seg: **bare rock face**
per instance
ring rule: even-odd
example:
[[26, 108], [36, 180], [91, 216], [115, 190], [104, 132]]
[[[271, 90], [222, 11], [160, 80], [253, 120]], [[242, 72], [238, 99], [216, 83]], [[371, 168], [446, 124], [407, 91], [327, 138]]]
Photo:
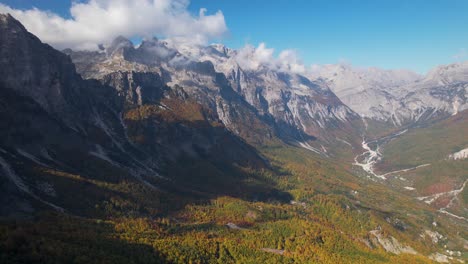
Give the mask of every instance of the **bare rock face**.
[[[104, 188], [96, 188], [91, 182], [111, 184], [122, 181], [146, 190], [153, 196], [157, 190], [167, 188], [177, 193], [183, 184], [186, 191], [204, 188], [212, 194], [221, 189], [225, 180], [240, 188], [230, 188], [228, 193], [233, 195], [248, 194], [239, 182], [240, 171], [236, 171], [236, 166], [266, 168], [268, 163], [250, 146], [227, 130], [218, 118], [216, 112], [190, 98], [190, 93], [177, 86], [171, 88], [166, 85], [170, 78], [164, 69], [149, 71], [150, 67], [134, 61], [127, 61], [126, 57], [140, 59], [134, 48], [123, 39], [117, 39], [112, 48], [102, 52], [81, 52], [77, 54], [69, 50], [64, 54], [43, 43], [29, 32], [10, 15], [0, 15], [0, 121], [0, 202], [10, 205], [1, 208], [0, 215], [29, 214], [37, 208], [69, 211], [79, 215], [92, 213], [96, 201], [117, 195]], [[199, 74], [205, 76], [207, 81], [223, 82], [215, 72], [211, 63], [197, 63], [186, 74]], [[219, 167], [230, 170], [230, 174], [219, 173], [208, 176], [202, 168], [197, 172], [180, 170], [180, 164], [212, 168]], [[98, 76], [100, 80], [84, 80], [76, 71], [69, 55], [81, 61], [78, 69], [85, 69], [88, 76]], [[236, 101], [225, 106], [229, 116], [233, 114], [230, 108]], [[214, 106], [219, 102], [214, 96], [211, 100]], [[100, 63], [109, 63], [108, 68], [103, 68]], [[222, 96], [229, 97], [229, 92], [222, 92]], [[204, 184], [205, 180], [219, 185]], [[246, 115], [239, 113], [238, 120]], [[217, 88], [217, 94], [225, 88]], [[123, 71], [114, 69], [133, 69]]]
[[[359, 133], [350, 130], [351, 126], [359, 127], [360, 117], [341, 102], [323, 82], [313, 82], [304, 76], [263, 66], [255, 70], [244, 70], [236, 61], [237, 51], [229, 49], [222, 45], [211, 45], [207, 47], [195, 46], [177, 46], [167, 41], [161, 41], [156, 39], [146, 40], [137, 48], [129, 47], [126, 41], [119, 37], [102, 54], [95, 58], [93, 65], [82, 66], [83, 58], [89, 56], [84, 52], [67, 51], [79, 69], [86, 69], [81, 72], [85, 78], [94, 78], [117, 89], [120, 93], [123, 89], [123, 83], [111, 80], [123, 74], [147, 72], [161, 76], [162, 84], [171, 87], [181, 87], [188, 97], [193, 99], [217, 113], [218, 117], [230, 131], [252, 142], [262, 142], [276, 136], [289, 142], [303, 142], [317, 139], [325, 141], [335, 137], [333, 131], [347, 131], [350, 136], [348, 140]], [[134, 91], [127, 99], [134, 103], [140, 100]], [[116, 57], [115, 54], [124, 54]]]
[[279, 133], [298, 141], [305, 141], [305, 138], [314, 137], [325, 139], [332, 134], [334, 129], [345, 129], [351, 123], [356, 123], [359, 118], [351, 109], [342, 103], [338, 97], [329, 89], [325, 83], [320, 81], [314, 82], [302, 75], [285, 70], [278, 69], [269, 65], [260, 65], [256, 68], [244, 68], [238, 61], [238, 51], [230, 49], [221, 44], [214, 44], [207, 47], [198, 47], [186, 48], [179, 52], [190, 58], [200, 60], [206, 60], [212, 62], [217, 72], [223, 73], [233, 90], [241, 96], [250, 105], [255, 108], [256, 112], [263, 118], [274, 121]]
[[[322, 138], [326, 138], [326, 133], [336, 128], [341, 128], [346, 126], [349, 122], [353, 122], [358, 119], [358, 115], [341, 102], [323, 83], [312, 82], [305, 77], [297, 74], [274, 71], [266, 69], [258, 71], [247, 71], [237, 68], [237, 71], [233, 70], [228, 74], [228, 78], [233, 86], [237, 88], [239, 92], [262, 116], [273, 119], [283, 132], [293, 135], [295, 129], [302, 131], [304, 135]], [[300, 140], [300, 135], [296, 133], [296, 138]]]
[[57, 52], [51, 47], [47, 45], [36, 45], [41, 43], [35, 36], [31, 34], [17, 21], [9, 15], [0, 15], [0, 58], [0, 73], [2, 76], [2, 84], [11, 88], [21, 94], [32, 98], [49, 112], [59, 113], [67, 110], [66, 101], [78, 93], [79, 88], [73, 81], [80, 78], [75, 72], [74, 66], [70, 59], [65, 55]]
[[314, 73], [310, 74], [311, 79], [323, 79], [343, 102], [363, 117], [380, 121], [389, 122], [396, 126], [406, 125], [417, 122], [422, 122], [435, 118], [453, 115], [468, 108], [467, 98], [468, 68], [467, 63], [456, 63], [450, 65], [440, 66], [430, 71], [425, 77], [405, 70], [384, 70], [375, 68], [359, 69], [346, 65], [327, 65], [319, 67]]
[[115, 72], [104, 76], [102, 80], [103, 84], [113, 87], [117, 90], [118, 95], [124, 99], [125, 104], [132, 106], [158, 102], [163, 96], [164, 91], [168, 89], [164, 84], [161, 76], [156, 73], [144, 72]]

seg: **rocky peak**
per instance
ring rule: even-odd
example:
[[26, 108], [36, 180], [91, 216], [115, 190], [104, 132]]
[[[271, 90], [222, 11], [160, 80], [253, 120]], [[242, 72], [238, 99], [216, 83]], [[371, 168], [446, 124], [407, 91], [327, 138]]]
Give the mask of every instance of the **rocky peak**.
[[157, 103], [163, 96], [163, 94], [167, 87], [165, 86], [161, 77], [157, 73], [145, 72], [135, 72], [114, 72], [104, 76], [102, 80], [101, 80], [103, 84], [108, 85], [116, 89], [118, 95], [124, 99], [124, 104], [127, 108], [130, 107], [140, 106], [146, 104]]
[[26, 31], [26, 30], [22, 24], [14, 18], [8, 13], [6, 14], [1, 14], [0, 12], [0, 24], [2, 28], [2, 30], [8, 29], [14, 31]]
[[[137, 52], [141, 58], [148, 58], [152, 60], [159, 61], [167, 61], [171, 59], [175, 56], [178, 55], [178, 51], [172, 48], [168, 47], [166, 43], [160, 41], [155, 37], [149, 39], [143, 40], [141, 44], [137, 49]], [[145, 63], [150, 63], [149, 61]]]
[[117, 54], [122, 54], [123, 51], [127, 49], [131, 49], [134, 47], [132, 42], [126, 38], [122, 36], [117, 36], [119, 37], [115, 38], [106, 50], [107, 55], [109, 56], [113, 56]]
[[114, 39], [110, 45], [105, 49], [106, 55], [109, 57], [121, 57], [121, 58], [125, 57], [129, 50], [133, 50], [134, 46], [132, 42], [126, 38], [122, 36], [118, 36], [118, 37]]
[[145, 49], [157, 46], [166, 46], [165, 43], [158, 41], [160, 40], [156, 37], [151, 37], [153, 38], [145, 39], [143, 40], [139, 46], [139, 48], [141, 48]]
[[0, 82], [3, 86], [14, 90], [22, 95], [32, 98], [50, 113], [64, 114], [66, 111], [66, 101], [68, 97], [80, 92], [73, 81], [80, 78], [75, 71], [75, 67], [68, 56], [43, 43], [36, 37], [30, 33], [15, 19], [10, 15], [2, 14], [0, 18], [0, 74], [2, 78]]
[[227, 58], [232, 56], [233, 54], [234, 56], [234, 50], [231, 49], [222, 44], [212, 44], [206, 47], [206, 53], [211, 54], [215, 56], [219, 56]]
[[445, 85], [450, 83], [459, 82], [468, 82], [468, 61], [464, 61], [466, 62], [462, 62], [439, 66], [431, 70], [427, 75], [425, 79], [426, 82], [431, 82], [435, 84], [441, 85]]
[[[357, 115], [340, 101], [323, 82], [314, 82], [304, 76], [280, 69], [276, 66], [265, 63], [259, 63], [258, 67], [243, 69], [239, 61], [239, 52], [228, 48], [221, 44], [202, 46], [192, 43], [175, 39], [159, 40], [155, 38], [143, 41], [137, 49], [129, 48], [122, 59], [110, 57], [104, 62], [99, 62], [95, 65], [86, 65], [83, 69], [94, 69], [98, 74], [94, 76], [115, 87], [119, 94], [123, 95], [131, 105], [139, 105], [145, 102], [145, 92], [151, 91], [151, 84], [140, 85], [134, 80], [135, 72], [124, 76], [111, 73], [116, 71], [137, 72], [137, 67], [144, 67], [145, 72], [159, 72], [164, 83], [158, 86], [166, 85], [170, 87], [181, 86], [191, 98], [195, 98], [198, 102], [211, 108], [219, 117], [228, 129], [239, 135], [253, 128], [247, 128], [250, 124], [242, 124], [242, 118], [248, 115], [263, 122], [261, 126], [277, 128], [277, 134], [293, 140], [302, 141], [327, 134], [325, 130], [332, 127], [341, 129], [349, 122], [356, 119]], [[78, 64], [83, 64], [84, 53], [72, 58]], [[115, 43], [128, 43], [122, 40]], [[103, 72], [110, 75], [106, 77]]]

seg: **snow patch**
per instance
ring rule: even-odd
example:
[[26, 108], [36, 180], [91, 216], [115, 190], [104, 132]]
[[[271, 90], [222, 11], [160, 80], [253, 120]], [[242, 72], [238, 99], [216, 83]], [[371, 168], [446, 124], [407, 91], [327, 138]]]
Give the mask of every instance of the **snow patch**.
[[461, 104], [460, 105], [460, 100], [459, 102], [458, 97], [452, 104], [453, 108], [453, 112], [452, 116], [453, 116], [457, 115]]

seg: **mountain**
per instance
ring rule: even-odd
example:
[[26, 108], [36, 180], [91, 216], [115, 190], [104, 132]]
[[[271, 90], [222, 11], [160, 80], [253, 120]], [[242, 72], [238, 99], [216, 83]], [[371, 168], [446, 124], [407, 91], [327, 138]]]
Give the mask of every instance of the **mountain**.
[[404, 99], [406, 105], [413, 109], [421, 109], [426, 112], [432, 111], [431, 115], [436, 113], [455, 115], [460, 112], [468, 109], [468, 107], [466, 95], [468, 91], [468, 63], [466, 62], [447, 65], [437, 67], [429, 72], [425, 78], [414, 84], [402, 87], [410, 92]]
[[[113, 73], [102, 84], [95, 80], [83, 80], [68, 56], [42, 43], [10, 15], [1, 15], [0, 73], [3, 77], [0, 83], [1, 120], [0, 161], [3, 175], [2, 194], [2, 215], [23, 214], [35, 209], [36, 205], [57, 208], [78, 214], [91, 214], [90, 205], [107, 196], [112, 196], [112, 190], [86, 186], [89, 182], [136, 186], [142, 189], [128, 195], [133, 197], [152, 190], [189, 188], [194, 191], [209, 190], [210, 194], [222, 190], [227, 183], [240, 181], [245, 175], [239, 168], [268, 169], [268, 164], [253, 148], [227, 130], [214, 112], [193, 100], [188, 99], [186, 93], [177, 88], [171, 89], [164, 84], [161, 75], [141, 72]], [[237, 184], [226, 192], [232, 195], [249, 195], [262, 196], [262, 188], [257, 188], [254, 194], [247, 190], [248, 186]], [[197, 173], [190, 169], [193, 162], [201, 172]], [[201, 185], [198, 176], [204, 177], [207, 183]], [[266, 183], [263, 188], [267, 193], [270, 187]], [[75, 200], [66, 194], [74, 192]], [[148, 204], [148, 211], [155, 204]], [[179, 164], [187, 164], [182, 170]], [[75, 199], [79, 199], [81, 204], [77, 204]], [[170, 179], [163, 175], [171, 174]], [[223, 170], [229, 170], [228, 176]]]
[[[291, 72], [276, 69], [263, 65], [256, 68], [249, 69], [239, 63], [239, 51], [234, 51], [218, 45], [214, 45], [207, 48], [209, 50], [220, 50], [226, 52], [208, 52], [200, 59], [211, 61], [219, 72], [223, 72], [237, 92], [264, 117], [273, 118], [279, 126], [297, 127], [308, 135], [324, 139], [335, 129], [339, 129], [352, 133], [348, 130], [353, 123], [357, 123], [359, 119], [358, 115], [341, 102], [329, 88], [321, 82], [313, 82], [304, 76]], [[243, 54], [241, 55], [252, 58], [253, 54]]]
[[[7, 263], [386, 263], [431, 263], [435, 260], [457, 262], [466, 259], [467, 222], [446, 213], [459, 213], [461, 203], [445, 212], [377, 178], [363, 177], [347, 159], [362, 154], [360, 146], [365, 127], [360, 117], [340, 101], [323, 81], [313, 81], [302, 75], [264, 63], [250, 67], [239, 60], [239, 52], [220, 45], [204, 47], [150, 39], [136, 47], [121, 36], [98, 51], [57, 51], [31, 34], [11, 15], [0, 15], [0, 193], [0, 261]], [[455, 121], [464, 111], [446, 120]], [[361, 146], [371, 152], [372, 143]], [[243, 51], [242, 56], [253, 57], [251, 53]]]
[[414, 82], [422, 78], [413, 72], [402, 70], [384, 70], [377, 68], [355, 68], [350, 65], [342, 64], [331, 65], [315, 66], [313, 70], [310, 74], [310, 79], [321, 79], [329, 85], [329, 86], [345, 104], [362, 116], [380, 120], [386, 120], [391, 117], [393, 109], [399, 105], [399, 101], [396, 95], [392, 93], [393, 88]]
[[313, 82], [301, 75], [279, 70], [262, 64], [256, 69], [245, 68], [238, 62], [239, 52], [217, 44], [205, 47], [194, 45], [177, 45], [169, 41], [161, 41], [155, 38], [143, 41], [136, 49], [127, 40], [119, 36], [105, 50], [99, 53], [66, 50], [65, 53], [70, 55], [78, 70], [86, 78], [94, 78], [106, 82], [114, 72], [140, 71], [153, 72], [162, 76], [163, 82], [170, 87], [179, 86], [192, 98], [202, 104], [210, 107], [212, 111], [217, 113], [219, 118], [230, 131], [250, 142], [259, 142], [277, 137], [286, 142], [305, 147], [315, 152], [326, 155], [326, 147], [332, 147], [338, 137], [358, 145], [359, 134], [355, 132], [363, 126], [359, 116], [340, 101], [330, 89], [322, 82]]
[[465, 62], [445, 66], [441, 66], [431, 71], [424, 77], [411, 72], [402, 70], [383, 70], [374, 68], [364, 69], [358, 69], [345, 65], [330, 65], [320, 66], [311, 74], [311, 78], [322, 78], [344, 103], [363, 117], [383, 122], [388, 122], [396, 126], [401, 126], [424, 121], [439, 117], [446, 117], [468, 108], [465, 93], [468, 79], [466, 73], [468, 68]]

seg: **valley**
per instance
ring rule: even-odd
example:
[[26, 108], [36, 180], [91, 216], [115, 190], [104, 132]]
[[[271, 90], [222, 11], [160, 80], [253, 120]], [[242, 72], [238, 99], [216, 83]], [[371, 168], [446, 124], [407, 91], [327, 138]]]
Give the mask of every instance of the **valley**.
[[424, 76], [407, 71], [372, 68], [360, 69], [345, 65], [324, 65], [308, 72], [293, 70], [293, 64], [265, 60], [266, 46], [232, 49], [220, 44], [205, 45], [174, 39], [145, 38], [137, 45], [122, 35], [94, 49], [57, 49], [43, 42], [11, 14], [0, 14], [0, 220], [0, 262], [5, 263], [432, 263], [437, 262], [464, 263], [468, 258], [468, 202], [466, 150], [468, 146], [468, 63], [437, 67]]

